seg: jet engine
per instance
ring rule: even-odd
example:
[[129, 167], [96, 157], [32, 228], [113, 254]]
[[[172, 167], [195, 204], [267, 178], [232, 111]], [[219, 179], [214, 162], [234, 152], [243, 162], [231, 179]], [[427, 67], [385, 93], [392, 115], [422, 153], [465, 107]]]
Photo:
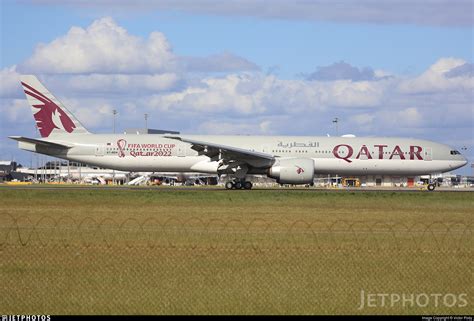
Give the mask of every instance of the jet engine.
[[313, 159], [305, 158], [289, 158], [287, 159], [277, 159], [275, 163], [268, 171], [267, 175], [272, 178], [276, 179], [278, 183], [283, 184], [309, 184], [313, 183], [314, 177], [314, 163]]

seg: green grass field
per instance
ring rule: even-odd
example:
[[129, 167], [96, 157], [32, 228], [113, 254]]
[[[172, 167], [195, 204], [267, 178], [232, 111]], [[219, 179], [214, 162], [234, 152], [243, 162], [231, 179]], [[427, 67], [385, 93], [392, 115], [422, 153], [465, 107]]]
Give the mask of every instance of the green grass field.
[[[0, 189], [0, 288], [2, 295], [0, 310], [5, 314], [258, 314], [266, 313], [331, 314], [474, 314], [473, 249], [474, 193], [364, 192], [295, 190], [256, 190], [252, 191], [145, 189]], [[449, 299], [464, 294], [468, 301], [430, 302], [409, 303], [377, 301], [376, 306], [359, 309], [362, 289], [365, 293], [399, 295], [440, 294]]]

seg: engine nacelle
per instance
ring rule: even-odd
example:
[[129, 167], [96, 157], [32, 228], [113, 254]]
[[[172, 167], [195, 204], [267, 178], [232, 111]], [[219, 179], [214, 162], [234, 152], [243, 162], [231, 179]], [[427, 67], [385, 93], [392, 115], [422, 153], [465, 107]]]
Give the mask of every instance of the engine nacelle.
[[277, 180], [278, 183], [283, 184], [309, 184], [313, 183], [314, 177], [314, 163], [313, 159], [305, 158], [290, 158], [286, 159], [277, 159], [276, 163], [268, 170], [268, 176]]

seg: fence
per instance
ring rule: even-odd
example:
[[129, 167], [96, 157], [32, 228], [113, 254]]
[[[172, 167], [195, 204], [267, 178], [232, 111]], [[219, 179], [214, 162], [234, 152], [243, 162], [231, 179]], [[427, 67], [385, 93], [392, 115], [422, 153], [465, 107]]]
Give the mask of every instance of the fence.
[[[178, 217], [117, 220], [110, 218], [96, 220], [92, 217], [79, 220], [66, 216], [58, 218], [41, 217], [34, 220], [26, 216], [2, 215], [0, 219], [0, 284], [3, 295], [0, 305], [1, 313], [24, 314], [52, 313], [119, 314], [272, 313], [325, 314], [384, 313], [468, 314], [473, 312], [473, 225], [465, 222], [435, 222], [413, 223], [374, 221], [295, 221], [255, 220], [251, 221], [191, 218], [183, 221]], [[379, 300], [372, 307], [362, 300], [368, 292], [378, 298], [407, 296], [408, 300], [387, 303]], [[430, 298], [430, 302], [415, 302], [419, 295]], [[445, 301], [445, 297], [458, 299]]]

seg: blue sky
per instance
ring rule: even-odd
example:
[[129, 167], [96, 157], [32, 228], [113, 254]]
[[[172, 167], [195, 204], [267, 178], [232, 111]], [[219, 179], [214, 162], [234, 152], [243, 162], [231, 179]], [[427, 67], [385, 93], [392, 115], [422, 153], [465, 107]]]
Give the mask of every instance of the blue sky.
[[[149, 113], [154, 127], [174, 128], [188, 133], [231, 133], [324, 135], [334, 131], [331, 121], [335, 116], [341, 119], [341, 131], [362, 135], [420, 137], [450, 144], [473, 157], [473, 71], [474, 39], [471, 1], [363, 1], [342, 0], [333, 5], [328, 1], [293, 2], [274, 0], [271, 7], [264, 1], [145, 1], [109, 0], [64, 2], [51, 0], [1, 1], [1, 104], [9, 116], [2, 118], [0, 158], [30, 159], [28, 153], [17, 150], [15, 144], [3, 138], [11, 134], [36, 135], [31, 125], [19, 115], [28, 108], [22, 102], [21, 90], [14, 82], [18, 73], [35, 73], [80, 116], [89, 117], [91, 108], [97, 111], [96, 117], [82, 121], [95, 132], [110, 131], [110, 109], [119, 109], [121, 128], [141, 126], [143, 113]], [[70, 48], [79, 48], [90, 56], [79, 63], [71, 54]], [[81, 31], [79, 36], [69, 32], [74, 27]], [[330, 79], [319, 78], [322, 69]], [[131, 54], [124, 58], [118, 52], [122, 50]], [[146, 88], [137, 87], [138, 82], [147, 82]], [[159, 38], [149, 38], [153, 32], [159, 32]], [[370, 77], [362, 78], [364, 70]], [[116, 87], [117, 79], [123, 83]]]
[[[266, 70], [270, 67], [278, 66], [282, 77], [292, 77], [321, 65], [326, 65], [342, 60], [357, 66], [369, 66], [386, 69], [398, 73], [413, 73], [420, 72], [441, 57], [456, 57], [472, 61], [473, 51], [473, 27], [446, 26], [418, 26], [398, 24], [341, 23], [318, 21], [271, 19], [261, 19], [254, 17], [233, 17], [204, 14], [195, 14], [173, 10], [168, 11], [158, 10], [149, 13], [137, 12], [126, 17], [123, 13], [116, 13], [114, 19], [131, 33], [145, 37], [152, 31], [158, 30], [165, 34], [176, 52], [183, 55], [201, 56], [223, 51], [229, 51], [253, 61]], [[115, 11], [101, 13], [105, 10], [98, 9], [96, 13], [90, 8], [74, 10], [69, 7], [49, 5], [37, 5], [8, 1], [2, 4], [2, 67], [6, 67], [27, 58], [38, 44], [48, 42], [66, 33], [71, 26], [87, 26], [101, 16], [111, 16]]]

